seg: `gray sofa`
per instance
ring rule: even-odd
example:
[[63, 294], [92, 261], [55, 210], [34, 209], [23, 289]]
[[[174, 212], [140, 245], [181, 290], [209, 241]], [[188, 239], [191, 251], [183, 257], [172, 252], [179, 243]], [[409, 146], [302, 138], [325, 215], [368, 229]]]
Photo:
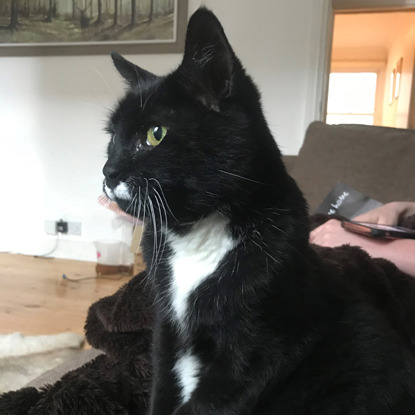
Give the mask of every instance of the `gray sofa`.
[[345, 183], [364, 194], [383, 203], [398, 200], [402, 201], [415, 200], [415, 130], [398, 129], [385, 127], [377, 127], [361, 125], [328, 125], [321, 122], [313, 122], [307, 130], [304, 141], [298, 156], [283, 156], [288, 170], [306, 196], [312, 214], [315, 210], [338, 181]]
[[[298, 156], [284, 156], [284, 161], [288, 170], [307, 197], [311, 214], [338, 181], [342, 181], [365, 194], [384, 203], [395, 200], [415, 200], [415, 130], [405, 130], [381, 127], [374, 127], [358, 125], [339, 125], [333, 126], [318, 122], [314, 122], [308, 128], [303, 145]], [[45, 384], [55, 382], [65, 373], [82, 365], [99, 354], [98, 350], [89, 350], [74, 359], [46, 373], [29, 385], [39, 388]]]

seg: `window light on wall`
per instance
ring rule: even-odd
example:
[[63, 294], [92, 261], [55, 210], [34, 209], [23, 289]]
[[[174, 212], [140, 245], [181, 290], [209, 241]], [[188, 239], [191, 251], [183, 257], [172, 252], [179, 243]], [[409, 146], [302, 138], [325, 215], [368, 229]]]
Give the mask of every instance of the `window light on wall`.
[[375, 102], [376, 96], [377, 73], [367, 72], [359, 73], [330, 73], [329, 88], [326, 123], [331, 124], [361, 124], [374, 125]]

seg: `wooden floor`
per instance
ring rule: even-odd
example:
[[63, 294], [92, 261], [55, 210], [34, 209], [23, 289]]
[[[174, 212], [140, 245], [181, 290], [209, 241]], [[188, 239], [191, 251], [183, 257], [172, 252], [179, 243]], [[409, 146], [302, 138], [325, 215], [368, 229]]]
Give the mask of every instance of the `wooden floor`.
[[118, 279], [102, 278], [94, 278], [76, 281], [72, 281], [62, 278], [63, 274], [71, 278], [76, 279], [95, 276], [95, 263], [57, 259], [36, 258], [30, 256], [0, 253], [0, 334], [6, 334], [18, 331], [26, 335], [52, 334], [67, 331], [83, 334], [83, 328], [88, 308], [91, 304], [100, 298], [113, 294], [119, 287], [129, 281], [130, 277], [118, 275]]

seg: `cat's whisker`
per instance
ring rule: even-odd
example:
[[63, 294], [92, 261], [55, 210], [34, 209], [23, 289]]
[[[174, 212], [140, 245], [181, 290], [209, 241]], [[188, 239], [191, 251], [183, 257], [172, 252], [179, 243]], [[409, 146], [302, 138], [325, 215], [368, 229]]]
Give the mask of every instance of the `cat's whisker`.
[[74, 101], [78, 104], [79, 104], [91, 107], [92, 108], [94, 108], [100, 111], [104, 111], [102, 110], [108, 111], [108, 107], [107, 109], [104, 105], [98, 105], [88, 101], [80, 100], [78, 100]]
[[133, 213], [134, 221], [133, 223], [136, 228], [137, 225], [139, 220], [137, 216], [138, 212], [137, 211], [139, 200], [138, 201], [138, 196], [136, 195], [133, 208]]
[[152, 257], [149, 271], [149, 274], [154, 276], [157, 267], [158, 253], [158, 241], [157, 228], [157, 224], [153, 202], [151, 198], [149, 188], [149, 184], [147, 179], [145, 179], [146, 183], [146, 198], [145, 196], [146, 204], [146, 209], [148, 212], [149, 220], [153, 228], [153, 244]]
[[[158, 193], [156, 189], [152, 189], [155, 193], [156, 199], [160, 209], [160, 207], [162, 207], [164, 215], [165, 221], [165, 229], [167, 235], [168, 223], [168, 217], [167, 212], [164, 201], [163, 200], [159, 193]], [[161, 212], [160, 215], [161, 217]]]
[[165, 229], [167, 235], [168, 223], [168, 217], [166, 208], [164, 203], [163, 200], [158, 192], [154, 188], [155, 196], [156, 194], [156, 199], [158, 204], [163, 210], [165, 221]]
[[[157, 267], [160, 262], [162, 243], [163, 245], [163, 234], [162, 229], [163, 223], [162, 218], [160, 212], [160, 208], [158, 205], [158, 210], [160, 221], [160, 230], [157, 228], [159, 224], [157, 220], [156, 219], [156, 208], [154, 207], [154, 203], [152, 203], [152, 207], [154, 216], [154, 231], [159, 237], [158, 236], [157, 252], [155, 262], [156, 262], [155, 267], [157, 271]], [[154, 202], [158, 204], [157, 200], [155, 197]]]
[[153, 203], [151, 198], [149, 195], [148, 202], [149, 200], [149, 205], [152, 221], [154, 239], [153, 242], [153, 254], [152, 259], [151, 270], [155, 273], [156, 272], [158, 255], [159, 254], [158, 249], [158, 241], [157, 228], [157, 224]]
[[149, 94], [145, 100], [143, 106], [142, 104], [142, 109], [144, 110], [146, 106], [147, 103], [151, 97], [154, 93], [153, 91], [151, 94]]
[[140, 205], [140, 210], [143, 209], [143, 225], [146, 226], [146, 216], [147, 198], [148, 186], [142, 202]]
[[139, 186], [138, 189], [138, 197], [137, 210], [137, 214], [135, 215], [137, 219], [137, 221], [136, 225], [137, 225], [140, 217], [142, 204], [141, 193], [141, 186]]
[[[163, 261], [163, 257], [167, 240], [167, 217], [165, 213], [165, 210], [162, 211], [162, 207], [164, 210], [164, 208], [160, 203], [157, 197], [157, 195], [155, 195], [155, 201], [157, 204], [158, 211], [160, 219], [160, 233], [159, 254], [158, 265]], [[162, 213], [164, 213], [164, 217], [163, 217]]]
[[140, 102], [140, 107], [143, 108], [142, 93], [141, 84], [140, 86], [139, 77], [138, 71], [136, 71], [137, 75], [137, 85], [139, 90]]
[[[159, 212], [160, 220], [160, 249], [161, 251], [160, 256], [162, 259], [164, 252], [167, 241], [167, 237], [168, 223], [167, 213], [159, 194], [156, 191], [155, 196], [155, 200], [157, 203]], [[164, 215], [164, 230], [163, 227], [163, 222], [162, 211]], [[164, 241], [163, 239], [164, 236]]]
[[[128, 213], [128, 211], [131, 207], [131, 206], [135, 205], [135, 202], [137, 198], [137, 195], [134, 195], [134, 196], [125, 210], [126, 213]], [[133, 216], [134, 214], [136, 212], [133, 212]]]
[[[142, 204], [141, 197], [141, 187], [139, 187], [138, 197], [137, 197], [134, 208], [135, 226], [138, 226], [139, 223], [143, 221], [140, 220], [141, 208]], [[143, 226], [141, 226], [141, 229], [143, 229]], [[141, 235], [140, 237], [140, 242], [141, 240]]]
[[[163, 196], [163, 200], [167, 209], [173, 218], [177, 221], [179, 220], [175, 217], [175, 216], [171, 209], [165, 196], [164, 192], [160, 183], [157, 179], [153, 178], [148, 179], [151, 180], [155, 181], [159, 188], [162, 196]], [[156, 191], [155, 189], [152, 190]]]
[[219, 170], [219, 171], [225, 174], [245, 180], [251, 182], [263, 185], [266, 185], [266, 183], [260, 182], [256, 180], [245, 177], [237, 174], [233, 173], [220, 169]]
[[94, 71], [100, 78], [108, 89], [112, 95], [115, 101], [117, 98], [117, 97], [115, 93], [108, 82], [102, 74], [96, 67], [92, 66], [92, 68]]

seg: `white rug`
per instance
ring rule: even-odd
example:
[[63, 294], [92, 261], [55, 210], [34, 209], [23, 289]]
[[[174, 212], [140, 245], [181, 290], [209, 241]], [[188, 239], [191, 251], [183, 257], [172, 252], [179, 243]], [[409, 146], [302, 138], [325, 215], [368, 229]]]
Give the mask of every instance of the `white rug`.
[[77, 354], [81, 352], [85, 340], [84, 337], [75, 333], [63, 333], [54, 335], [36, 336], [24, 336], [20, 333], [15, 333], [8, 335], [0, 335], [0, 393], [20, 388], [46, 371], [52, 369]]

